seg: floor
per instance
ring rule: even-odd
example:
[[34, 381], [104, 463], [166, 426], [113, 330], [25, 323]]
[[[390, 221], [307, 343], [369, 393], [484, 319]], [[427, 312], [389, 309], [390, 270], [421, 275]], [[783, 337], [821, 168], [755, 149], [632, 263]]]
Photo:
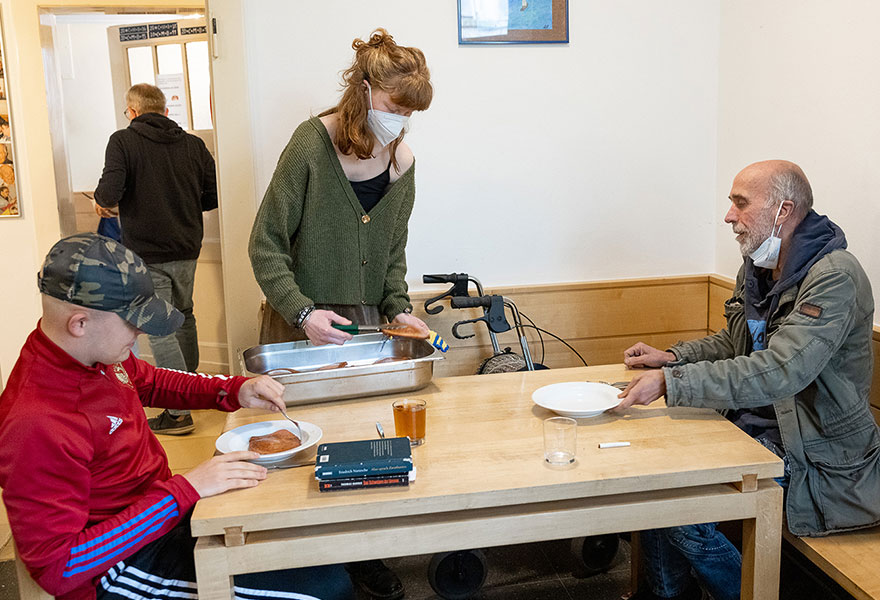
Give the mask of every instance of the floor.
[[[629, 547], [623, 541], [617, 556], [608, 572], [585, 578], [577, 576], [576, 561], [571, 553], [569, 540], [484, 549], [489, 568], [486, 583], [474, 600], [616, 600], [629, 590]], [[404, 582], [407, 600], [431, 600], [439, 598], [428, 583], [428, 569], [432, 556], [424, 555], [385, 561]], [[0, 562], [0, 600], [19, 600], [13, 561]], [[357, 600], [366, 600], [367, 596], [359, 595]]]
[[[630, 573], [628, 544], [622, 540], [616, 557], [607, 572], [585, 577], [570, 549], [571, 540], [558, 540], [546, 542], [483, 549], [489, 567], [486, 581], [479, 594], [472, 597], [479, 600], [616, 600], [629, 591]], [[440, 598], [431, 587], [428, 580], [428, 569], [432, 556], [424, 555], [387, 560], [386, 564], [396, 572], [406, 586], [406, 600], [432, 600]], [[358, 600], [366, 600], [365, 595]]]

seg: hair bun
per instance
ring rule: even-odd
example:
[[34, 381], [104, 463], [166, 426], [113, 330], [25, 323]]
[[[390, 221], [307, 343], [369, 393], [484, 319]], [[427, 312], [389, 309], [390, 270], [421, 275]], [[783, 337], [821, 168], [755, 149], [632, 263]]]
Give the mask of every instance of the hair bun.
[[394, 45], [393, 37], [383, 28], [378, 28], [371, 33], [371, 34], [367, 42], [356, 38], [352, 44], [352, 48], [356, 51], [366, 47], [372, 48], [376, 48], [388, 45]]

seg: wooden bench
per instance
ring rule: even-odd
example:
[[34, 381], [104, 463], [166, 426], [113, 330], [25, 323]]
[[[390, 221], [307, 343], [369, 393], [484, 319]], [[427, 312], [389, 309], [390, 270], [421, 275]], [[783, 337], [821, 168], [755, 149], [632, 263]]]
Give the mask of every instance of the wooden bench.
[[[859, 600], [880, 599], [880, 526], [874, 528], [816, 538], [800, 538], [783, 529], [783, 538], [788, 544], [833, 580], [855, 599]], [[875, 418], [880, 422], [880, 328], [875, 327], [873, 338], [874, 363], [873, 382], [870, 399]]]
[[14, 555], [16, 576], [20, 600], [51, 600], [52, 596], [40, 587], [32, 578], [18, 555], [16, 550]]
[[784, 529], [783, 539], [826, 574], [857, 600], [880, 599], [880, 541], [880, 527], [816, 538], [799, 538]]

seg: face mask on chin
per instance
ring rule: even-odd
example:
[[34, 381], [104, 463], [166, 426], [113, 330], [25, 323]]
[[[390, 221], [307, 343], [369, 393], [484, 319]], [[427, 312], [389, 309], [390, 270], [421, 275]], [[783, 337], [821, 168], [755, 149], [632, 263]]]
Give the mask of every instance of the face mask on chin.
[[781, 231], [781, 224], [778, 229], [775, 228], [782, 208], [782, 202], [777, 211], [770, 234], [758, 248], [748, 255], [752, 258], [754, 266], [764, 268], [775, 269], [778, 263], [779, 255], [781, 247], [781, 239], [778, 235]]
[[373, 134], [376, 138], [381, 147], [385, 147], [399, 137], [404, 128], [409, 123], [409, 117], [373, 109], [372, 102], [371, 87], [369, 82], [365, 82], [367, 87], [370, 106], [367, 117], [367, 124]]

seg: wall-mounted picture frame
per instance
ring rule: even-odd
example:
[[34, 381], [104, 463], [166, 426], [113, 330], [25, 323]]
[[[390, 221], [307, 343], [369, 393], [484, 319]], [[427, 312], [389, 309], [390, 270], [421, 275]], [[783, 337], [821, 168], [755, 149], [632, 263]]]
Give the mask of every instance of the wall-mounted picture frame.
[[512, 44], [569, 43], [568, 12], [568, 0], [458, 0], [458, 28], [459, 44]]
[[18, 185], [16, 185], [14, 152], [13, 145], [14, 141], [12, 121], [10, 114], [8, 92], [8, 70], [5, 61], [5, 52], [2, 16], [0, 16], [0, 218], [21, 217], [21, 212], [19, 201]]

